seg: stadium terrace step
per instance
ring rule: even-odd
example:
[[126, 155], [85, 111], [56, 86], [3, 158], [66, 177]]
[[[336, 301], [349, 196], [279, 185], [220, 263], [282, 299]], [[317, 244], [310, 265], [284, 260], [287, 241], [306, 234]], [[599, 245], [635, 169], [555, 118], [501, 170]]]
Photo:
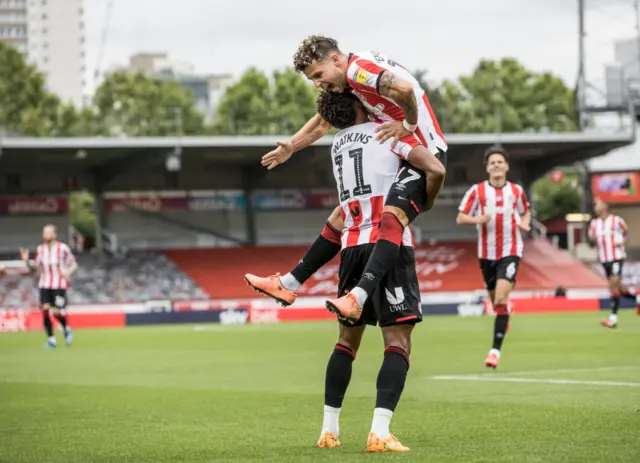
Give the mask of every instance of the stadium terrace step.
[[[270, 275], [276, 272], [286, 273], [295, 265], [306, 250], [305, 246], [267, 246], [263, 247], [223, 248], [166, 251], [167, 255], [202, 288], [215, 299], [254, 298], [255, 294], [244, 282], [243, 274]], [[421, 292], [479, 291], [484, 288], [477, 260], [477, 245], [473, 243], [439, 243], [434, 245], [419, 245], [416, 250], [416, 260]], [[583, 288], [601, 288], [606, 285], [604, 280], [587, 267], [567, 253], [557, 249], [545, 240], [532, 240], [525, 243], [525, 255], [519, 271], [517, 288], [521, 290], [553, 290], [559, 286], [576, 289]], [[337, 289], [339, 259], [335, 258], [308, 281], [298, 292], [300, 296], [335, 296]]]

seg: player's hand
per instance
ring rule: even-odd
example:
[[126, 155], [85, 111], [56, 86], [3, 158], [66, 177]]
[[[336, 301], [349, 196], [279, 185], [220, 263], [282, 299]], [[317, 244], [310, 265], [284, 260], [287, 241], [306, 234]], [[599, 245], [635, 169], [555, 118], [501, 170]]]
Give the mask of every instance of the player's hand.
[[490, 222], [492, 218], [490, 214], [486, 213], [479, 217], [478, 216], [477, 223], [480, 224], [486, 224]]
[[403, 138], [412, 134], [412, 132], [408, 131], [403, 125], [403, 121], [396, 121], [392, 123], [382, 125], [375, 130], [378, 134], [376, 138], [380, 143], [385, 143], [388, 139], [392, 138], [394, 139], [391, 146], [394, 150], [397, 143]]
[[29, 259], [29, 250], [24, 248], [20, 248], [20, 252], [21, 258], [23, 261], [28, 261]]
[[522, 222], [518, 224], [518, 228], [522, 231], [525, 232], [529, 232], [531, 229], [530, 223], [528, 223]]
[[277, 166], [284, 163], [291, 157], [294, 152], [294, 148], [292, 143], [288, 141], [284, 142], [278, 141], [277, 144], [279, 146], [262, 157], [261, 164], [269, 170], [271, 170]]

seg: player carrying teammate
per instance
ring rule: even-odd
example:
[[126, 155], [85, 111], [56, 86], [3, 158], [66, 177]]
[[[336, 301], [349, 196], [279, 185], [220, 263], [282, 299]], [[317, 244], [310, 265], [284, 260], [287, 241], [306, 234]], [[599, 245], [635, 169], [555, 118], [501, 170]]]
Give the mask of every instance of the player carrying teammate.
[[[371, 119], [383, 124], [377, 127], [377, 138], [381, 143], [393, 138], [392, 148], [400, 141], [421, 143], [442, 160], [443, 165], [433, 163], [426, 173], [418, 171], [416, 176], [406, 170], [392, 189], [390, 196], [386, 199], [380, 223], [379, 240], [360, 281], [352, 291], [345, 296], [326, 301], [329, 310], [350, 318], [359, 313], [367, 298], [375, 289], [392, 264], [399, 251], [404, 229], [421, 211], [430, 209], [444, 181], [447, 145], [424, 90], [411, 74], [395, 62], [376, 52], [365, 52], [346, 55], [341, 52], [336, 41], [328, 37], [312, 36], [303, 41], [294, 56], [294, 65], [296, 70], [303, 73], [318, 87], [331, 92], [349, 91], [359, 99], [366, 109]], [[278, 142], [279, 147], [262, 157], [262, 164], [271, 169], [289, 159], [293, 153], [311, 144], [327, 133], [331, 126], [318, 113], [288, 142]], [[409, 187], [427, 190], [426, 204], [411, 203], [406, 199]], [[404, 183], [412, 181], [411, 186]], [[341, 191], [341, 195], [350, 193]]]
[[617, 315], [620, 303], [620, 297], [636, 298], [636, 290], [623, 286], [621, 277], [623, 265], [626, 257], [625, 246], [627, 239], [627, 227], [625, 221], [620, 217], [610, 213], [606, 202], [597, 198], [594, 202], [594, 210], [597, 216], [592, 221], [589, 228], [589, 240], [597, 246], [599, 260], [603, 266], [607, 277], [612, 300], [611, 314], [607, 320], [602, 320], [601, 324], [609, 328], [617, 328]]
[[30, 271], [34, 271], [38, 268], [42, 269], [38, 285], [40, 290], [40, 306], [43, 316], [43, 323], [48, 337], [48, 341], [45, 347], [49, 349], [56, 347], [56, 339], [53, 333], [53, 326], [49, 312], [53, 310], [54, 315], [60, 324], [65, 334], [65, 340], [68, 346], [72, 343], [72, 333], [67, 321], [66, 312], [67, 296], [66, 292], [69, 287], [69, 278], [77, 269], [77, 263], [69, 247], [58, 240], [55, 225], [46, 225], [43, 230], [44, 243], [38, 247], [34, 261], [29, 260], [29, 252], [26, 248], [20, 250], [22, 259]]
[[507, 181], [506, 176], [509, 168], [507, 151], [499, 147], [491, 147], [485, 152], [484, 159], [489, 180], [472, 186], [466, 193], [460, 205], [457, 220], [458, 225], [476, 225], [478, 232], [478, 252], [480, 266], [488, 293], [496, 314], [493, 345], [485, 361], [486, 366], [496, 368], [499, 362], [502, 344], [508, 329], [510, 309], [508, 305], [509, 295], [515, 285], [518, 267], [523, 251], [523, 240], [520, 231], [530, 231], [530, 212], [526, 196], [522, 187]]
[[[352, 367], [366, 324], [381, 325], [385, 349], [384, 359], [378, 376], [376, 406], [366, 449], [371, 452], [400, 452], [409, 451], [389, 431], [390, 421], [403, 390], [409, 365], [411, 334], [414, 324], [421, 321], [420, 297], [410, 232], [407, 228], [403, 236], [403, 244], [389, 271], [364, 305], [362, 313], [354, 325], [340, 317], [339, 338], [329, 361], [326, 373], [324, 419], [320, 438], [317, 445], [321, 447], [335, 447], [339, 445], [339, 417], [344, 397], [351, 377]], [[366, 121], [366, 113], [348, 93], [338, 94], [326, 92], [318, 98], [318, 108], [323, 117], [341, 130], [335, 137], [331, 153], [338, 192], [364, 190], [356, 200], [342, 196], [340, 205], [346, 227], [341, 240], [342, 253], [339, 274], [339, 293], [349, 289], [360, 279], [374, 247], [376, 238], [381, 238], [382, 231], [378, 229], [384, 199], [393, 184], [402, 160], [410, 157], [418, 164], [426, 162], [431, 155], [421, 144], [414, 147], [401, 141], [392, 152], [390, 141], [380, 144], [375, 142], [375, 132], [379, 124]], [[344, 162], [354, 157], [355, 162]]]

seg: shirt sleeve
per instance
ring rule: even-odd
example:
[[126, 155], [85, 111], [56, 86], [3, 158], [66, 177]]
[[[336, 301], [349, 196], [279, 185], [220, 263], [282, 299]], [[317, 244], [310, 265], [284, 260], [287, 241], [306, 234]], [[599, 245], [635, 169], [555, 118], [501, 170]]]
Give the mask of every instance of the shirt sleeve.
[[412, 149], [421, 144], [420, 140], [419, 140], [415, 134], [412, 134], [400, 139], [395, 148], [392, 148], [391, 151], [399, 157], [404, 160], [408, 160], [408, 156]]
[[627, 234], [627, 227], [626, 223], [623, 218], [619, 217], [619, 224], [622, 234], [625, 235]]
[[519, 215], [520, 214], [524, 214], [530, 211], [530, 206], [526, 196], [525, 190], [521, 187], [520, 188], [520, 193], [517, 205]]
[[595, 239], [596, 225], [596, 221], [597, 220], [593, 219], [590, 224], [588, 234], [591, 240]]
[[62, 253], [63, 255], [63, 259], [66, 265], [69, 265], [75, 262], [75, 258], [68, 245], [64, 245]]
[[368, 92], [379, 94], [380, 79], [384, 73], [388, 71], [372, 61], [364, 59], [356, 58], [349, 66], [347, 72], [347, 82], [353, 89]]
[[466, 192], [460, 204], [459, 208], [459, 212], [472, 216], [477, 214], [478, 206], [479, 205], [477, 189], [475, 185]]

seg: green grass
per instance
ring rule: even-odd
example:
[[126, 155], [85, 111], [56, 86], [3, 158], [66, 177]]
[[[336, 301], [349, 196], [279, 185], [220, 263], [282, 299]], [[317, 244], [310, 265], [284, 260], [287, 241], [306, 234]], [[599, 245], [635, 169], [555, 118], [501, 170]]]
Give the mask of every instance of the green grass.
[[[392, 422], [392, 430], [412, 451], [401, 455], [367, 455], [364, 450], [375, 400], [375, 382], [382, 355], [379, 330], [369, 329], [357, 360], [341, 418], [341, 449], [322, 450], [314, 447], [322, 420], [324, 370], [337, 334], [333, 323], [225, 327], [207, 324], [204, 330], [181, 326], [75, 331], [75, 346], [42, 351], [43, 333], [0, 334], [0, 462], [155, 462], [256, 461], [292, 462], [329, 461], [494, 462], [639, 462], [640, 454], [640, 318], [628, 310], [622, 314], [618, 331], [608, 331], [598, 325], [601, 314], [515, 316], [505, 345], [502, 363], [496, 372], [487, 371], [481, 365], [491, 340], [492, 318], [429, 317], [414, 331], [414, 348], [407, 386]], [[553, 379], [594, 382], [594, 384], [443, 380], [432, 377], [448, 375], [483, 375], [476, 378], [522, 378], [535, 381]], [[637, 383], [633, 385], [604, 385], [598, 382]]]

